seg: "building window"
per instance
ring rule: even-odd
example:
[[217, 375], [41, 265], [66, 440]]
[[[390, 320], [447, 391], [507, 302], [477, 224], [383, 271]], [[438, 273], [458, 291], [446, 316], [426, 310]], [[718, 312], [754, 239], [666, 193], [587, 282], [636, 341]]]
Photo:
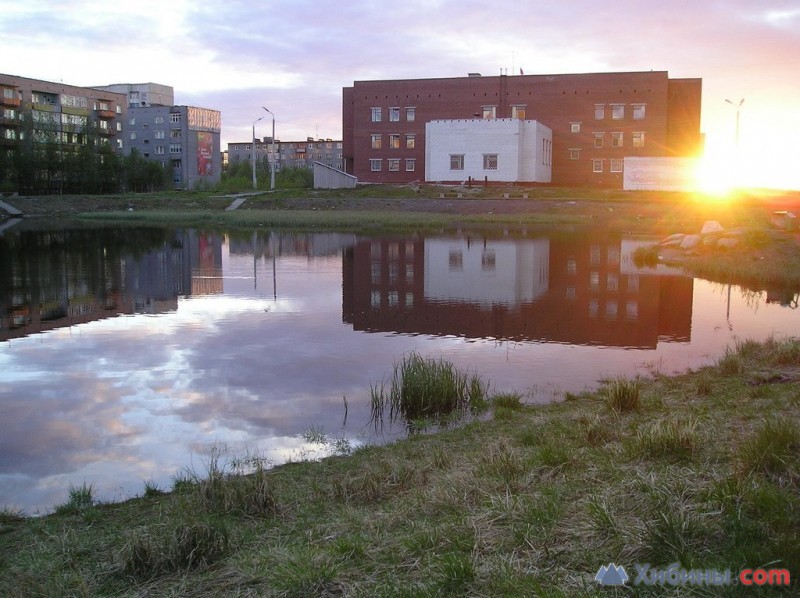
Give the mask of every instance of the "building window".
[[380, 172], [382, 167], [382, 163], [381, 165], [382, 160], [380, 159], [370, 159], [370, 170], [373, 172]]
[[170, 132], [170, 138], [174, 139], [178, 139], [181, 138], [181, 130], [179, 129], [172, 129]]
[[594, 107], [595, 119], [598, 120], [603, 120], [605, 117], [605, 104], [595, 104]]
[[137, 137], [137, 133], [135, 132], [131, 132], [130, 134], [130, 138], [131, 140], [135, 140]]
[[170, 144], [170, 153], [173, 154], [180, 154], [182, 151], [182, 146], [179, 144]]
[[593, 172], [596, 173], [602, 173], [603, 171], [603, 159], [594, 159], [592, 160], [593, 168]]
[[597, 133], [597, 132], [593, 134], [593, 147], [596, 148], [603, 148], [604, 143], [604, 133], [601, 132]]
[[372, 122], [380, 122], [382, 118], [381, 109], [380, 107], [372, 107], [371, 110], [371, 118]]
[[165, 139], [165, 131], [163, 130], [159, 130], [155, 131], [155, 139]]
[[406, 170], [407, 172], [411, 172], [415, 171], [415, 167], [416, 159], [414, 158], [409, 158], [405, 160], [406, 166]]
[[165, 150], [164, 146], [156, 146], [155, 149], [155, 154], [158, 155], [163, 155], [165, 154]]
[[411, 122], [415, 121], [415, 107], [407, 107], [406, 110], [406, 121]]
[[646, 108], [646, 104], [632, 104], [632, 110], [633, 116], [632, 114], [634, 120], [641, 120], [645, 118]]
[[610, 171], [613, 173], [619, 173], [623, 172], [623, 159], [611, 159], [610, 164]]
[[573, 133], [579, 133], [581, 129], [581, 123], [579, 122], [574, 122], [570, 123], [570, 132]]
[[371, 145], [372, 149], [381, 149], [382, 143], [382, 138], [381, 134], [372, 134], [371, 137]]
[[623, 147], [623, 132], [612, 132], [611, 134], [612, 148], [619, 148]]
[[482, 119], [492, 119], [496, 118], [496, 106], [482, 106]]
[[129, 121], [129, 125], [131, 126], [135, 126], [136, 122], [136, 121], [135, 117], [130, 117]]
[[449, 259], [448, 261], [449, 271], [463, 271], [463, 252], [459, 250], [449, 250]]
[[498, 166], [498, 154], [483, 154], [483, 170], [497, 170]]
[[154, 119], [154, 124], [163, 124], [165, 121], [164, 116], [156, 116]]
[[632, 132], [632, 144], [634, 148], [643, 148], [645, 145], [645, 132]]
[[389, 120], [392, 122], [399, 122], [400, 120], [400, 108], [398, 107], [390, 107], [389, 110]]
[[181, 114], [179, 113], [170, 113], [169, 118], [169, 122], [172, 123], [177, 123], [181, 122]]
[[523, 105], [519, 106], [512, 106], [512, 118], [524, 120], [526, 117], [526, 106]]
[[612, 119], [616, 120], [620, 120], [624, 118], [624, 104], [611, 104], [611, 115]]
[[414, 149], [415, 147], [415, 134], [407, 134], [406, 137], [406, 148], [409, 149]]
[[495, 270], [496, 266], [496, 255], [495, 250], [491, 249], [485, 249], [482, 253], [482, 270]]
[[450, 154], [450, 170], [464, 170], [464, 154]]
[[569, 156], [570, 160], [579, 160], [580, 158], [580, 148], [570, 148], [569, 151]]
[[389, 135], [390, 139], [390, 149], [399, 149], [400, 147], [400, 135], [398, 134], [391, 134]]
[[400, 159], [388, 159], [388, 170], [391, 172], [398, 172], [400, 169]]

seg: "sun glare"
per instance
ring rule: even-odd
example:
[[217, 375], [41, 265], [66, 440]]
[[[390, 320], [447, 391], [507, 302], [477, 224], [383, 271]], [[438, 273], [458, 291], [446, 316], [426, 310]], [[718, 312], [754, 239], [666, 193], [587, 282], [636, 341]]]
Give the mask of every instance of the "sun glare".
[[725, 198], [739, 185], [738, 175], [733, 165], [736, 161], [723, 153], [711, 154], [706, 153], [698, 162], [695, 173], [695, 184], [697, 190], [712, 197]]

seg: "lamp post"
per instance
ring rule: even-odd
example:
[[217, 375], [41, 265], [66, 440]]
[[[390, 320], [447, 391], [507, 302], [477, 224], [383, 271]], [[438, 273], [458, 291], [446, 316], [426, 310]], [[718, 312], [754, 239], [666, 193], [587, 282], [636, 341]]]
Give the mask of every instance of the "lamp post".
[[273, 190], [275, 189], [275, 163], [276, 159], [275, 154], [275, 116], [267, 107], [261, 107], [272, 116], [272, 140], [271, 146], [273, 158], [271, 161], [271, 176], [270, 189]]
[[257, 188], [256, 167], [256, 145], [255, 128], [255, 124], [265, 117], [261, 117], [253, 122], [252, 135], [252, 150], [251, 154], [252, 174], [252, 182], [254, 192]]
[[741, 107], [745, 99], [743, 98], [736, 103], [728, 99], [724, 101], [736, 107], [736, 119], [735, 142], [738, 153], [739, 146], [740, 132], [740, 113]]

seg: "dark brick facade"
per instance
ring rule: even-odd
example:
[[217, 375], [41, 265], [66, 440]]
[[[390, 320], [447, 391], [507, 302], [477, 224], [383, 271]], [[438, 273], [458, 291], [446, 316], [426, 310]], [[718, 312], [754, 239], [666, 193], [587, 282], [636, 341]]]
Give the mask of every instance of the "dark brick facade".
[[[701, 79], [670, 79], [665, 71], [645, 72], [549, 75], [497, 76], [472, 76], [455, 78], [375, 81], [358, 81], [343, 90], [343, 157], [346, 171], [364, 182], [405, 183], [425, 180], [425, 123], [432, 120], [491, 117], [502, 118], [518, 117], [538, 121], [553, 130], [553, 158], [552, 181], [554, 185], [622, 187], [622, 158], [629, 156], [694, 156], [703, 148], [700, 130]], [[380, 159], [380, 170], [373, 170], [370, 160]], [[380, 148], [373, 147], [373, 135], [380, 135]], [[380, 121], [373, 121], [373, 109], [380, 109]], [[395, 171], [388, 168], [389, 160], [394, 161]], [[413, 135], [413, 147], [409, 147], [408, 137]], [[413, 110], [413, 120], [408, 120], [409, 109]], [[602, 105], [602, 119], [596, 112]]]

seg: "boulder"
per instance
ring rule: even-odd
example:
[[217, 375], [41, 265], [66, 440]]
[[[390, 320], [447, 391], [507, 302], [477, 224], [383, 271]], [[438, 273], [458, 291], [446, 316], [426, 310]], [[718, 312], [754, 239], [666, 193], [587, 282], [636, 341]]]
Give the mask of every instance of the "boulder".
[[717, 247], [723, 249], [729, 249], [737, 247], [741, 240], [737, 237], [726, 237], [718, 240]]
[[685, 250], [694, 248], [702, 242], [702, 237], [699, 235], [686, 235], [680, 243], [680, 248]]
[[700, 234], [706, 234], [722, 232], [726, 229], [717, 221], [713, 220], [709, 220], [704, 223], [701, 229]]
[[680, 233], [675, 233], [665, 238], [658, 243], [661, 245], [667, 245], [676, 244], [673, 242], [677, 241], [680, 242], [686, 234]]

